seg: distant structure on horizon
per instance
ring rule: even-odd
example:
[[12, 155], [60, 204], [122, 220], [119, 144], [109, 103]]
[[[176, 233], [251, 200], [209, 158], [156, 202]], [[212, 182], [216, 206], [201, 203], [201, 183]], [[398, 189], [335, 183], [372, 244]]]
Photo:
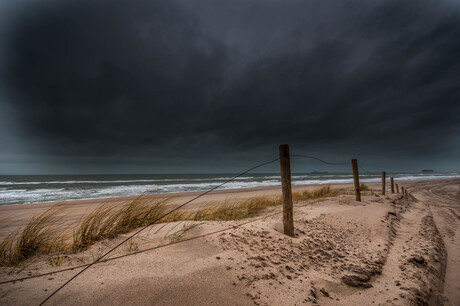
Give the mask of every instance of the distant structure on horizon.
[[324, 172], [312, 171], [314, 172], [310, 172], [310, 174], [328, 174], [328, 172]]
[[430, 173], [435, 171], [431, 169], [430, 169], [423, 169], [422, 172], [425, 173]]

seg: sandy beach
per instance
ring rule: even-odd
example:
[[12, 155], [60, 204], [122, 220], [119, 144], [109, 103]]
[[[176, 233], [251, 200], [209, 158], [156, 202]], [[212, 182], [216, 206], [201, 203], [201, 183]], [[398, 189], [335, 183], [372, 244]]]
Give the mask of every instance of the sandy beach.
[[[83, 304], [140, 305], [146, 304], [163, 305], [298, 305], [302, 304], [339, 305], [460, 305], [460, 179], [397, 182], [409, 190], [409, 197], [390, 192], [388, 184], [385, 197], [379, 193], [380, 183], [367, 184], [375, 194], [365, 194], [361, 202], [354, 201], [354, 196], [344, 194], [334, 197], [297, 202], [294, 209], [295, 238], [291, 238], [282, 234], [281, 207], [270, 207], [259, 217], [237, 221], [178, 222], [154, 225], [110, 255], [111, 260], [93, 266], [48, 301], [49, 305], [79, 305]], [[83, 252], [68, 255], [57, 265], [47, 256], [36, 256], [20, 269], [3, 268], [0, 278], [0, 304], [5, 305], [25, 305], [38, 304], [82, 268], [26, 279], [19, 279], [88, 264], [129, 234], [98, 242]], [[70, 226], [104, 202], [118, 203], [132, 199], [121, 198], [0, 206], [0, 239], [26, 224], [30, 218], [58, 204], [62, 213], [61, 221]], [[265, 187], [217, 191], [190, 204], [191, 209], [227, 200], [238, 201], [259, 196], [275, 196], [280, 194], [280, 188]], [[158, 196], [169, 197], [172, 206], [179, 204], [199, 194], [199, 192]], [[314, 189], [319, 186], [295, 186], [294, 191]], [[351, 188], [351, 185], [337, 185], [333, 188]], [[133, 255], [117, 257], [145, 250]]]
[[401, 305], [460, 306], [460, 34], [460, 1], [337, 0], [327, 1], [252, 1], [120, 0], [102, 1], [0, 0], [0, 306], [45, 305], [344, 305], [348, 306]]

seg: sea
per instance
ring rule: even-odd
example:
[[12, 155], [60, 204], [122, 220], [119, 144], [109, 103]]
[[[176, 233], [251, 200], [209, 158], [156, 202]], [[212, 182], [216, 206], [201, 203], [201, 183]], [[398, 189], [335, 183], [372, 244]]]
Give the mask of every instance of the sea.
[[[177, 174], [97, 175], [0, 175], [0, 205], [72, 200], [138, 195], [145, 192], [152, 193], [167, 193], [208, 190], [225, 182], [232, 178], [235, 174], [223, 173], [219, 174]], [[351, 173], [298, 173], [292, 174], [292, 185], [325, 184], [352, 183], [353, 179]], [[243, 188], [266, 186], [280, 186], [280, 175], [276, 173], [259, 173], [244, 175], [224, 185], [218, 189]], [[460, 172], [451, 172], [447, 173], [434, 172], [430, 173], [388, 173], [388, 176], [392, 176], [397, 180], [416, 180], [460, 177]], [[360, 174], [360, 182], [378, 182], [382, 179], [380, 173]]]

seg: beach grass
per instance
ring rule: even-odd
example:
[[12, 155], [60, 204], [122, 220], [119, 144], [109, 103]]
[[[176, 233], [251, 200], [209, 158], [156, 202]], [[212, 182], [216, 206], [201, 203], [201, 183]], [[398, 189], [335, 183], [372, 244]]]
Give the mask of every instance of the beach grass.
[[[171, 207], [167, 205], [167, 200], [161, 200], [142, 195], [127, 203], [116, 205], [104, 204], [98, 207], [81, 220], [72, 228], [65, 228], [59, 221], [59, 205], [46, 211], [37, 217], [32, 218], [22, 230], [12, 233], [0, 242], [0, 266], [13, 267], [34, 255], [45, 254], [50, 255], [54, 259], [63, 254], [76, 253], [84, 250], [98, 241], [115, 238], [119, 235], [150, 224], [157, 219], [162, 218], [156, 223], [165, 223], [183, 221], [224, 221], [241, 220], [259, 215], [267, 208], [282, 205], [282, 196], [262, 196], [240, 201], [227, 200], [222, 203], [193, 210], [187, 210], [181, 209], [161, 218]], [[295, 192], [292, 195], [294, 202], [304, 201], [321, 198], [332, 197], [348, 192], [344, 189], [334, 189], [327, 185], [311, 191]], [[54, 260], [52, 264], [60, 264]], [[195, 226], [191, 226], [188, 230]]]
[[302, 192], [295, 192], [292, 194], [294, 202], [299, 201], [304, 201], [308, 200], [321, 198], [332, 197], [336, 196], [342, 193], [344, 193], [345, 189], [340, 189], [332, 188], [328, 185], [311, 191], [306, 190]]
[[240, 220], [252, 217], [258, 215], [263, 210], [268, 207], [281, 205], [282, 201], [281, 197], [256, 197], [240, 202], [234, 202], [228, 200], [221, 204], [202, 208], [185, 216], [187, 219], [195, 221], [223, 221]]
[[[176, 215], [168, 219], [168, 222], [188, 220], [195, 221], [225, 221], [240, 220], [253, 217], [258, 215], [264, 210], [269, 207], [278, 206], [282, 204], [282, 196], [260, 196], [239, 202], [227, 200], [218, 205], [207, 206], [189, 213], [176, 211]], [[304, 201], [321, 198], [333, 197], [345, 192], [345, 189], [334, 189], [329, 186], [325, 186], [311, 191], [295, 192], [291, 194], [294, 202]]]
[[61, 252], [66, 251], [67, 247], [63, 238], [65, 232], [58, 221], [57, 214], [57, 208], [53, 207], [37, 217], [33, 217], [23, 229], [12, 233], [5, 238], [0, 244], [0, 266], [14, 266], [34, 255], [39, 254], [47, 254], [55, 252]]
[[141, 195], [126, 204], [119, 206], [114, 206], [102, 205], [89, 214], [78, 226], [73, 235], [72, 247], [74, 251], [79, 251], [98, 241], [113, 238], [121, 234], [126, 233], [140, 227], [148, 225], [162, 216], [165, 212], [165, 200], [150, 199], [145, 196]]

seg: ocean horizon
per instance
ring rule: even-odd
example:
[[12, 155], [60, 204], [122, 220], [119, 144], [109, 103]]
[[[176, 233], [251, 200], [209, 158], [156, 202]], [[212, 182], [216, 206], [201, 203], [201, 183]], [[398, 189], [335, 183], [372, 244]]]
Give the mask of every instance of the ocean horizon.
[[[210, 189], [232, 178], [237, 174], [225, 173], [216, 173], [212, 174], [128, 174], [104, 175], [0, 175], [0, 205], [87, 199], [92, 199], [139, 195], [145, 192], [152, 194], [197, 191], [202, 191]], [[334, 184], [353, 183], [352, 173], [314, 172], [309, 173], [292, 173], [292, 185]], [[220, 189], [248, 188], [280, 185], [280, 175], [276, 173], [255, 173], [241, 176], [219, 188]], [[460, 172], [447, 172], [411, 173], [405, 172], [403, 173], [387, 173], [388, 177], [392, 176], [397, 180], [413, 180], [451, 178], [460, 177]], [[360, 182], [379, 182], [381, 178], [381, 173], [360, 173]]]

